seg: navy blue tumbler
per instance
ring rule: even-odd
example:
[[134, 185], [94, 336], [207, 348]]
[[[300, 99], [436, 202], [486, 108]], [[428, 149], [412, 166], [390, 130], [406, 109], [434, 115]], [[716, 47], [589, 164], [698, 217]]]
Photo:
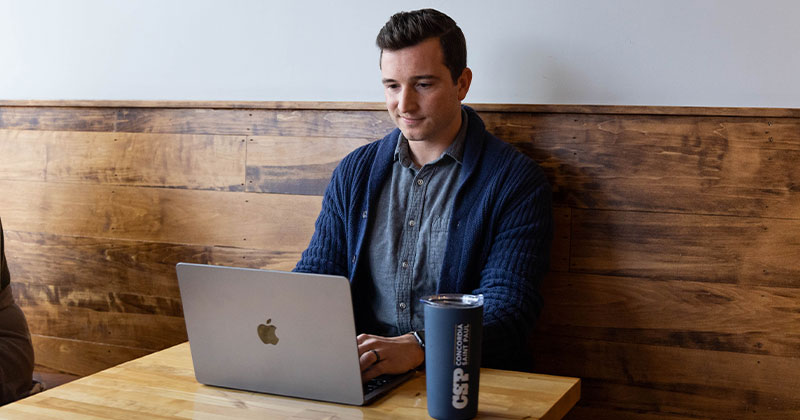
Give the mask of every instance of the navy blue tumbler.
[[425, 297], [421, 300], [424, 304], [426, 383], [428, 412], [431, 417], [438, 419], [469, 419], [476, 416], [478, 407], [479, 376], [480, 372], [483, 307], [483, 295], [443, 294]]

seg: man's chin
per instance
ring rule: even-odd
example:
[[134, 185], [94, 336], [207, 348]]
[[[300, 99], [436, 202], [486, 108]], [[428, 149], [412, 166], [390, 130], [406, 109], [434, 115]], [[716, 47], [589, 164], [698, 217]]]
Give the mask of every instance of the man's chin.
[[423, 137], [418, 134], [420, 133], [416, 133], [410, 130], [404, 130], [400, 129], [406, 139], [407, 140], [413, 142], [419, 141], [423, 141], [424, 139]]
[[418, 141], [423, 140], [427, 137], [425, 131], [422, 127], [418, 126], [414, 126], [410, 127], [403, 124], [398, 125], [398, 126], [406, 139], [410, 141]]

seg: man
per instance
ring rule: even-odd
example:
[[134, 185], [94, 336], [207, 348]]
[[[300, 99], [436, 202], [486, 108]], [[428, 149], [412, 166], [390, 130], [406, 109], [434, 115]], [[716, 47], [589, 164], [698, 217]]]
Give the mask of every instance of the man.
[[0, 405], [16, 400], [27, 395], [31, 389], [34, 359], [30, 336], [26, 321], [23, 313], [14, 301], [11, 290], [10, 281], [10, 274], [8, 269], [4, 251], [4, 242], [2, 225], [0, 222]]
[[382, 139], [358, 149], [343, 159], [334, 172], [325, 194], [314, 234], [295, 271], [346, 275], [351, 281], [357, 324], [359, 353], [364, 381], [385, 373], [400, 373], [420, 366], [424, 361], [424, 338], [421, 297], [439, 293], [468, 293], [485, 295], [483, 366], [512, 369], [526, 369], [526, 336], [542, 305], [538, 287], [549, 265], [549, 250], [552, 234], [551, 193], [545, 177], [536, 164], [487, 132], [475, 111], [461, 104], [469, 89], [473, 73], [466, 66], [466, 47], [463, 33], [452, 19], [436, 10], [426, 9], [393, 15], [376, 38], [381, 51], [380, 64], [388, 111], [398, 128]]

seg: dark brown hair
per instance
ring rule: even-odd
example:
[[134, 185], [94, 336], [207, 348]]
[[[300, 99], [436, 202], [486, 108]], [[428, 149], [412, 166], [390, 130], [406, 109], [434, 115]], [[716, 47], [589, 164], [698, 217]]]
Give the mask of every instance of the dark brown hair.
[[454, 20], [445, 14], [434, 9], [422, 9], [409, 12], [400, 12], [393, 15], [380, 31], [376, 39], [376, 43], [382, 54], [384, 50], [394, 51], [413, 46], [433, 37], [439, 38], [444, 58], [444, 64], [449, 70], [455, 84], [466, 67], [467, 54], [465, 36]]

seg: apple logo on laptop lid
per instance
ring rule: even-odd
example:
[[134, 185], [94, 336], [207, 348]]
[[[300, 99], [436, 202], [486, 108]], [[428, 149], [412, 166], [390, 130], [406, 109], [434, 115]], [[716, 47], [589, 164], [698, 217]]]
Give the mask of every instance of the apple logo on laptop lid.
[[271, 324], [271, 318], [266, 321], [266, 324], [259, 324], [257, 330], [258, 335], [262, 342], [267, 344], [277, 345], [279, 339], [276, 334], [277, 327]]

